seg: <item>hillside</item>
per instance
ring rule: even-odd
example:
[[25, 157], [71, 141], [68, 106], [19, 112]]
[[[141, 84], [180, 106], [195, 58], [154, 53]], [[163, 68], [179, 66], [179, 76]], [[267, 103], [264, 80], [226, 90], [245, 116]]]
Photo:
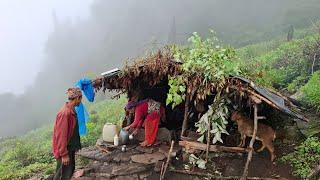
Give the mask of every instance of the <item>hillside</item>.
[[[0, 180], [25, 179], [31, 177], [31, 176], [40, 172], [46, 177], [54, 172], [55, 168], [55, 161], [52, 156], [51, 149], [52, 125], [47, 125], [47, 126], [34, 130], [21, 137], [15, 137], [6, 139], [0, 142]], [[89, 105], [88, 105], [91, 112], [90, 117], [91, 121], [87, 124], [88, 130], [88, 134], [84, 137], [80, 138], [84, 147], [94, 145], [97, 139], [101, 136], [103, 125], [107, 122], [114, 123], [118, 123], [123, 116], [123, 106], [126, 98], [122, 98], [119, 100], [111, 100], [103, 101]], [[15, 172], [11, 170], [15, 168]]]
[[[243, 70], [249, 78], [261, 85], [276, 89], [287, 95], [292, 95], [307, 108], [311, 109], [310, 112], [315, 116], [312, 120], [312, 133], [317, 135], [320, 123], [317, 114], [320, 110], [320, 35], [312, 32], [310, 29], [301, 31], [302, 35], [288, 42], [281, 38], [250, 45], [237, 49], [237, 53]], [[0, 140], [0, 180], [11, 179], [23, 179], [28, 178], [35, 174], [40, 173], [47, 177], [54, 172], [55, 162], [51, 155], [51, 141], [52, 127], [53, 121], [48, 126], [32, 131], [23, 136], [4, 139]], [[101, 135], [103, 125], [107, 122], [118, 124], [123, 116], [123, 106], [126, 100], [123, 96], [120, 100], [105, 100], [92, 104], [87, 104], [90, 111], [90, 121], [87, 125], [89, 131], [88, 135], [81, 139], [84, 146], [89, 146], [94, 145], [96, 141]], [[292, 164], [295, 169], [299, 169], [294, 174], [304, 177], [317, 160], [320, 160], [320, 147], [317, 137], [312, 137], [302, 144], [301, 148], [306, 147], [310, 149], [297, 155], [302, 157], [307, 156], [311, 153], [316, 152], [316, 156], [312, 159], [307, 161], [291, 155], [284, 158], [283, 162]], [[304, 163], [308, 164], [308, 168], [299, 171], [300, 166]], [[86, 164], [83, 160], [80, 164]]]
[[[320, 17], [320, 5], [318, 0], [270, 0], [266, 1], [248, 0], [204, 0], [200, 1], [188, 0], [183, 1], [163, 0], [159, 1], [141, 0], [134, 2], [130, 0], [119, 1], [115, 0], [106, 1], [102, 0], [93, 0], [87, 19], [60, 19], [58, 11], [56, 18], [53, 12], [52, 22], [53, 26], [51, 31], [43, 45], [43, 59], [41, 59], [42, 67], [30, 87], [26, 87], [24, 94], [16, 95], [10, 93], [0, 94], [0, 107], [1, 120], [6, 126], [0, 126], [0, 137], [23, 135], [27, 131], [45, 125], [51, 121], [63, 100], [65, 88], [71, 86], [80, 78], [87, 76], [92, 78], [105, 71], [124, 64], [125, 60], [129, 57], [135, 57], [143, 54], [147, 51], [161, 47], [168, 43], [186, 44], [188, 38], [193, 32], [197, 32], [203, 36], [207, 36], [210, 28], [215, 30], [219, 39], [225, 43], [237, 48], [258, 43], [262, 43], [277, 38], [286, 39], [290, 26], [294, 28], [294, 38], [300, 38], [300, 29], [308, 27]], [[10, 113], [15, 111], [19, 108], [19, 113]], [[37, 36], [35, 33], [29, 36]]]

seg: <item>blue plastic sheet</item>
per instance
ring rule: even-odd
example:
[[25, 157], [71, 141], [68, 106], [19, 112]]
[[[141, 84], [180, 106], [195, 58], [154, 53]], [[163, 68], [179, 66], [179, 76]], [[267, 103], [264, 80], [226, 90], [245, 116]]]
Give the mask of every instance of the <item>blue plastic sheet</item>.
[[[82, 102], [78, 105], [80, 106], [75, 107], [75, 108], [77, 115], [79, 128], [79, 132], [80, 136], [86, 135], [87, 133], [86, 123], [89, 119], [89, 115], [83, 103]], [[80, 88], [85, 96], [89, 102], [93, 102], [94, 100], [95, 92], [94, 94], [94, 89], [92, 85], [92, 81], [90, 79], [84, 78], [83, 78], [76, 83], [76, 87]]]
[[86, 135], [87, 133], [86, 123], [89, 119], [89, 115], [83, 103], [80, 103], [79, 106], [75, 107], [75, 108], [77, 115], [78, 122], [79, 128], [79, 132], [80, 136]]
[[92, 81], [90, 79], [84, 78], [80, 80], [76, 83], [76, 87], [80, 88], [83, 92], [89, 102], [93, 102], [94, 100], [95, 95], [93, 86], [92, 85]]

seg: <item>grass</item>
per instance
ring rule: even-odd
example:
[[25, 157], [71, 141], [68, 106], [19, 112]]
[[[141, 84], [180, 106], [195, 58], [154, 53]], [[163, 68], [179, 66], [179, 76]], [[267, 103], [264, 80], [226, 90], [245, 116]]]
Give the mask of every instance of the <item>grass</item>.
[[[54, 173], [56, 164], [51, 152], [52, 124], [47, 126], [34, 130], [21, 137], [7, 139], [0, 142], [0, 180], [26, 179], [32, 177], [34, 174], [41, 173], [44, 177]], [[118, 100], [106, 100], [88, 105], [88, 108], [90, 112], [90, 120], [87, 124], [88, 134], [80, 139], [84, 148], [86, 146], [94, 145], [97, 139], [101, 137], [103, 125], [107, 122], [119, 124], [124, 114], [123, 110], [123, 106], [125, 102], [125, 98], [122, 97]]]

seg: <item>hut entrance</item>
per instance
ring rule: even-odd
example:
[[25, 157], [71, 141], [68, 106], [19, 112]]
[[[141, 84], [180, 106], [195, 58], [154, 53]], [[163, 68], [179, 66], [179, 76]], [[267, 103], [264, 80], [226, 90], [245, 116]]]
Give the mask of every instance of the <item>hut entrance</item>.
[[165, 120], [160, 123], [160, 127], [164, 127], [171, 131], [179, 133], [177, 132], [181, 131], [181, 129], [184, 117], [184, 101], [180, 104], [173, 108], [171, 104], [166, 104], [167, 95], [169, 90], [168, 79], [166, 78], [161, 81], [157, 84], [153, 86], [151, 86], [147, 83], [140, 80], [141, 81], [135, 81], [128, 91], [128, 99], [130, 99], [134, 96], [136, 96], [138, 100], [151, 99], [161, 103], [165, 108]]

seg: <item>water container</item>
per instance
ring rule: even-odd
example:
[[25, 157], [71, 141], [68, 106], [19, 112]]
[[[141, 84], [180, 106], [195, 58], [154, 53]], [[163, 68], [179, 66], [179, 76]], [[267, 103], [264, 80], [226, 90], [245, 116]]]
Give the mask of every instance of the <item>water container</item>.
[[110, 123], [106, 123], [103, 128], [103, 139], [104, 141], [113, 143], [114, 141], [114, 137], [117, 133], [117, 126]]
[[114, 146], [118, 146], [119, 144], [119, 136], [116, 134], [114, 137]]

